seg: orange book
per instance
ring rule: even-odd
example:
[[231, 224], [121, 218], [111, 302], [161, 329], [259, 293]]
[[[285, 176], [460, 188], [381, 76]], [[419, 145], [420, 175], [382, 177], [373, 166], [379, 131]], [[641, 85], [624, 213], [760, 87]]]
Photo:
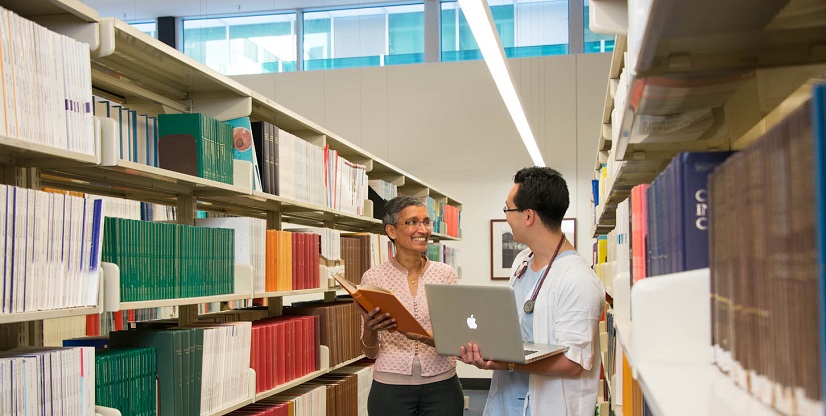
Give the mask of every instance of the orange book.
[[365, 310], [370, 311], [379, 306], [381, 313], [389, 313], [391, 318], [396, 320], [396, 330], [424, 335], [432, 338], [432, 334], [423, 327], [398, 299], [394, 294], [382, 288], [370, 285], [362, 285], [358, 287], [354, 284], [336, 272], [333, 276], [339, 283]]

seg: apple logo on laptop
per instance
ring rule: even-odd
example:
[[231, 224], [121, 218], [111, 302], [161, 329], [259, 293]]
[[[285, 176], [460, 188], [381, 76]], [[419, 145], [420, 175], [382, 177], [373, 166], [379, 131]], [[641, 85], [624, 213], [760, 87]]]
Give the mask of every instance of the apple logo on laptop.
[[467, 319], [467, 324], [470, 329], [477, 329], [477, 327], [476, 318], [472, 315], [468, 318]]

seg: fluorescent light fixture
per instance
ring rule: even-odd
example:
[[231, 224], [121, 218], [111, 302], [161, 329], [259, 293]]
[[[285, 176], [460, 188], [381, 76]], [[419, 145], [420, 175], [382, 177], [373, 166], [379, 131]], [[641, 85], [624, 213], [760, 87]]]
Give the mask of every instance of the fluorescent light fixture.
[[537, 145], [511, 78], [506, 64], [504, 51], [502, 47], [486, 0], [459, 0], [460, 5], [491, 74], [509, 113], [533, 162], [537, 166], [545, 166], [541, 153]]

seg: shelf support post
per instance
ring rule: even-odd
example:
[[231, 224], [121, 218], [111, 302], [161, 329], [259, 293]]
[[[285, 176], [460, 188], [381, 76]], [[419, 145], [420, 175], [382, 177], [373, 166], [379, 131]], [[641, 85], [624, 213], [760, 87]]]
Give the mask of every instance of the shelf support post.
[[268, 316], [272, 317], [273, 316], [281, 316], [283, 313], [283, 297], [269, 297], [268, 300]]
[[190, 325], [196, 322], [198, 315], [198, 305], [178, 305], [179, 325], [181, 326]]

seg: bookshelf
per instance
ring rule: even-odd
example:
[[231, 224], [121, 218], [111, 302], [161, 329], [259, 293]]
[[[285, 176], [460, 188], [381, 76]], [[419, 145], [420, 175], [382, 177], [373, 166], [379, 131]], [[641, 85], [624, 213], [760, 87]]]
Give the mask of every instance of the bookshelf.
[[346, 361], [331, 367], [329, 364], [329, 347], [321, 345], [321, 360], [322, 362], [321, 369], [277, 386], [272, 389], [255, 394], [255, 400], [259, 401], [271, 396], [281, 393], [306, 382], [333, 371], [347, 366], [360, 360], [365, 357], [362, 355]]
[[[423, 181], [403, 171], [243, 85], [214, 71], [117, 19], [101, 17], [77, 0], [0, 0], [0, 6], [66, 34], [78, 33], [79, 40], [90, 43], [92, 93], [150, 115], [183, 112], [200, 112], [222, 120], [243, 117], [269, 122], [317, 146], [328, 146], [350, 161], [366, 166], [367, 178], [389, 180], [404, 192], [416, 196], [429, 196], [441, 202], [461, 209], [461, 203]], [[250, 187], [221, 183], [121, 159], [116, 150], [113, 128], [97, 121], [95, 127], [96, 153], [91, 156], [61, 150], [10, 137], [0, 137], [0, 182], [35, 188], [42, 186], [177, 207], [177, 223], [193, 225], [197, 210], [266, 219], [269, 227], [281, 229], [282, 222], [348, 231], [383, 232], [381, 221], [373, 218], [367, 206], [363, 216], [254, 190]], [[94, 307], [62, 309], [0, 315], [0, 324], [145, 308], [178, 306], [181, 325], [194, 322], [198, 315], [197, 304], [264, 297], [270, 300], [270, 315], [280, 315], [283, 296], [321, 295], [332, 299], [335, 287], [258, 293], [252, 289], [251, 274], [236, 275], [235, 293], [214, 296], [121, 302], [119, 292], [119, 274], [117, 266], [104, 263], [101, 298]], [[333, 367], [329, 365], [329, 348], [322, 345], [322, 369], [259, 394], [255, 394], [255, 385], [246, 399], [211, 414], [225, 414], [261, 399], [280, 393], [363, 358], [359, 356]], [[456, 236], [435, 234], [433, 240], [459, 240]], [[100, 407], [99, 414], [116, 414]]]
[[[698, 414], [757, 415], [778, 415], [775, 411], [750, 395], [712, 364], [710, 338], [709, 269], [702, 269], [641, 280], [629, 289], [628, 277], [617, 277], [613, 285], [626, 289], [616, 291], [614, 299], [615, 324], [618, 345], [629, 362], [634, 378], [638, 380], [653, 414], [675, 416]], [[676, 308], [680, 313], [672, 313]], [[630, 320], [628, 314], [635, 318]]]
[[[794, 0], [755, 4], [747, 1], [717, 2], [709, 0], [688, 3], [671, 0], [629, 0], [627, 6], [627, 26], [618, 33], [610, 65], [594, 166], [600, 192], [592, 226], [593, 237], [609, 234], [618, 223], [617, 205], [628, 199], [632, 187], [652, 182], [678, 152], [693, 151], [742, 150], [797, 109], [811, 94], [813, 79], [826, 79], [826, 54], [817, 49], [826, 41], [826, 4]], [[627, 274], [612, 279], [617, 346], [625, 355], [654, 415], [721, 414], [744, 415], [775, 415], [777, 411], [739, 386], [711, 361], [708, 268], [688, 281], [678, 274], [643, 279], [631, 285]], [[669, 123], [704, 123], [704, 129], [687, 133], [685, 129], [669, 129]], [[609, 21], [623, 20], [616, 14]]]

